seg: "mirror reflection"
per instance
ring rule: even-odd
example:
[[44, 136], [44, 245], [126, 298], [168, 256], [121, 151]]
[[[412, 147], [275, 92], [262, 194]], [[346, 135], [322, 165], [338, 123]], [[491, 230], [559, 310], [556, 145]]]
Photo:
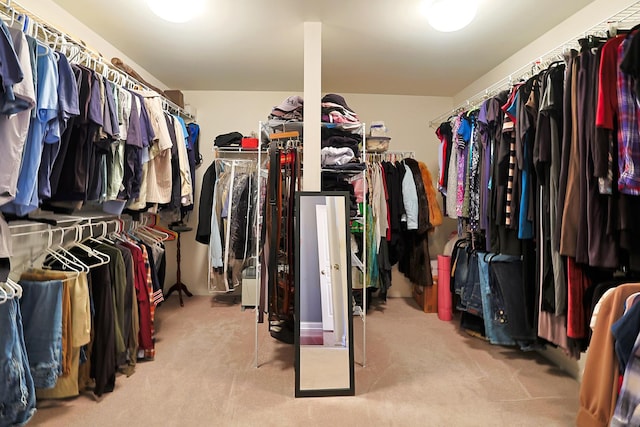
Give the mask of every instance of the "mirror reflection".
[[299, 249], [298, 288], [297, 321], [296, 396], [342, 395], [354, 393], [353, 370], [352, 320], [349, 312], [351, 296], [350, 269], [350, 257], [348, 251], [348, 221], [346, 207], [347, 196], [342, 193], [300, 193], [298, 197], [298, 212], [297, 225]]

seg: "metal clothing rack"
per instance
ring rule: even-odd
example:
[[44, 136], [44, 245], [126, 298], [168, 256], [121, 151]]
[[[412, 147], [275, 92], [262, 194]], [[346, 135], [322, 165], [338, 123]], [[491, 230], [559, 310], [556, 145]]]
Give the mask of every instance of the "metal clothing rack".
[[399, 161], [403, 160], [407, 158], [415, 158], [415, 151], [387, 151], [379, 153], [374, 153], [372, 152], [366, 153], [366, 163], [373, 162], [387, 161], [392, 162]]
[[610, 34], [614, 34], [621, 25], [627, 25], [636, 24], [640, 19], [640, 1], [637, 1], [605, 20], [552, 49], [530, 63], [516, 70], [509, 75], [480, 92], [470, 97], [452, 109], [435, 118], [429, 122], [430, 127], [436, 129], [443, 121], [463, 111], [467, 111], [479, 107], [483, 101], [493, 96], [502, 90], [510, 88], [514, 83], [528, 79], [547, 67], [553, 61], [563, 59], [563, 54], [571, 49], [579, 49], [579, 40], [589, 35], [597, 35], [606, 36]]
[[[254, 162], [252, 159], [247, 159], [246, 156], [255, 157], [257, 162], [256, 185], [256, 198], [255, 215], [252, 227], [254, 228], [255, 244], [254, 264], [256, 279], [256, 302], [254, 308], [256, 318], [255, 325], [255, 339], [254, 362], [256, 367], [258, 367], [258, 327], [260, 316], [260, 276], [261, 272], [260, 253], [260, 232], [262, 223], [261, 208], [261, 198], [262, 190], [261, 186], [262, 180], [262, 155], [267, 152], [262, 149], [260, 142], [257, 148], [229, 147], [213, 147], [215, 160]], [[209, 255], [209, 273], [211, 269], [211, 260]], [[261, 135], [260, 130], [257, 134]], [[259, 128], [262, 129], [262, 124]]]
[[[15, 21], [24, 23], [24, 17], [27, 17], [32, 24], [30, 35], [54, 49], [58, 49], [67, 55], [70, 62], [84, 65], [99, 73], [112, 82], [128, 89], [140, 89], [158, 92], [154, 89], [123, 72], [105, 60], [101, 54], [89, 48], [82, 40], [78, 40], [59, 30], [49, 23], [13, 0], [0, 1], [0, 15], [4, 16], [12, 25]], [[168, 112], [177, 114], [188, 120], [195, 120], [194, 116], [161, 94], [157, 94], [161, 96], [164, 110]]]
[[[232, 218], [236, 213], [233, 209], [229, 209], [227, 214], [226, 227], [224, 230], [225, 235], [224, 240], [226, 246], [223, 250], [224, 259], [223, 261], [225, 290], [221, 291], [212, 288], [211, 277], [211, 270], [213, 266], [211, 264], [211, 258], [209, 255], [209, 265], [208, 284], [209, 292], [213, 294], [228, 294], [233, 291], [235, 287], [229, 287], [227, 280], [228, 265], [230, 230]], [[220, 174], [220, 170], [225, 169], [227, 162], [232, 178], [235, 174], [237, 169], [240, 169], [244, 172], [251, 171], [252, 174], [254, 161], [250, 159], [219, 157], [218, 154], [214, 160], [216, 167], [216, 175]], [[232, 188], [230, 188], [227, 196], [230, 200], [232, 196]], [[251, 194], [249, 194], [249, 199], [251, 202]], [[216, 187], [218, 184], [218, 180], [216, 180]]]
[[[93, 227], [100, 227], [101, 234], [105, 233], [109, 225], [121, 221], [113, 216], [98, 215], [76, 216], [55, 215], [51, 217], [52, 221], [44, 222], [39, 222], [36, 220], [21, 220], [13, 221], [8, 223], [10, 234], [9, 238], [14, 241], [14, 250], [12, 256], [12, 270], [16, 270], [23, 266], [35, 258], [34, 251], [38, 248], [53, 246], [53, 237], [54, 233], [60, 233], [60, 242], [64, 241], [68, 233], [77, 237], [83, 235], [84, 230], [89, 229], [92, 237], [94, 233]], [[14, 262], [17, 257], [18, 263]], [[35, 238], [29, 239], [32, 235]]]

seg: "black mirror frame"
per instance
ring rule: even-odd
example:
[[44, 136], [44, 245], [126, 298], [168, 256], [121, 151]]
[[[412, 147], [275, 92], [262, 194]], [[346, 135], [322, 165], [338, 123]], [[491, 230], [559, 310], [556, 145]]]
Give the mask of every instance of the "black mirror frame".
[[[355, 388], [354, 351], [353, 326], [353, 313], [351, 312], [352, 292], [351, 254], [349, 249], [347, 248], [346, 264], [347, 268], [347, 299], [346, 303], [349, 340], [348, 344], [349, 352], [349, 388], [300, 390], [300, 304], [301, 304], [299, 291], [301, 279], [300, 268], [300, 210], [299, 208], [301, 199], [305, 197], [342, 197], [345, 205], [345, 211], [348, 215], [349, 209], [349, 193], [340, 191], [301, 191], [295, 193], [295, 252], [296, 256], [295, 265], [295, 284], [296, 288], [295, 297], [295, 397], [355, 396]], [[350, 236], [350, 217], [345, 218], [345, 225], [346, 237]]]

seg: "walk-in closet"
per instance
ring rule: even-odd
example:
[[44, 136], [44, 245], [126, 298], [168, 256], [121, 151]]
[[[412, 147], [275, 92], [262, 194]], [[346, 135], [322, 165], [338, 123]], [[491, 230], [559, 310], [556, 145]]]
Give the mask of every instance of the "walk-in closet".
[[640, 163], [640, 2], [634, 0], [509, 1], [505, 0], [296, 1], [164, 0], [0, 0], [0, 349], [0, 426], [112, 426], [116, 425], [211, 426], [640, 426], [640, 304], [640, 224]]

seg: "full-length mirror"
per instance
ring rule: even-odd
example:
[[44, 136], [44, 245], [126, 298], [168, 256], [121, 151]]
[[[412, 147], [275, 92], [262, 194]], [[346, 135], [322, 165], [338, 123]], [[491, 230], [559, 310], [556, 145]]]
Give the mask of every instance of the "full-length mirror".
[[340, 192], [301, 192], [296, 195], [296, 239], [298, 252], [296, 273], [296, 397], [317, 396], [354, 395], [354, 378], [351, 303], [351, 276], [347, 208], [348, 194]]

